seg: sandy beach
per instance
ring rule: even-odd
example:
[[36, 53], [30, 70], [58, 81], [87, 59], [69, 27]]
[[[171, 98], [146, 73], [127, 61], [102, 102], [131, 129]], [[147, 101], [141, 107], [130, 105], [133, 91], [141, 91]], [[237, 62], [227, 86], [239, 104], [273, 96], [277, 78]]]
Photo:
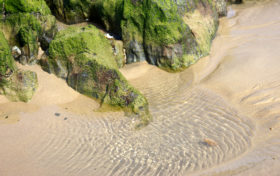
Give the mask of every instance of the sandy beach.
[[221, 18], [217, 37], [214, 39], [210, 55], [202, 59], [181, 73], [168, 73], [156, 67], [143, 62], [126, 65], [121, 71], [131, 84], [140, 90], [148, 99], [153, 120], [148, 126], [140, 130], [135, 130], [136, 119], [127, 116], [124, 112], [119, 111], [99, 112], [99, 105], [96, 101], [78, 93], [68, 86], [65, 81], [41, 70], [40, 66], [18, 66], [24, 69], [35, 71], [38, 75], [39, 87], [33, 99], [27, 103], [11, 102], [4, 97], [0, 95], [0, 176], [82, 176], [119, 175], [154, 175], [239, 176], [278, 176], [280, 172], [280, 58], [280, 0], [267, 0], [265, 1], [247, 1], [242, 5], [234, 5], [230, 8], [235, 15], [229, 18], [225, 17]]

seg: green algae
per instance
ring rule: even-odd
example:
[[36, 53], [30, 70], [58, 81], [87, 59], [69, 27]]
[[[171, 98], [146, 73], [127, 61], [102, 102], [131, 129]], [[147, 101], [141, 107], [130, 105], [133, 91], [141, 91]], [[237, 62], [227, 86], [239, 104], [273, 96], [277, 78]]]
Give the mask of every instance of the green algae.
[[18, 70], [16, 66], [13, 58], [7, 41], [4, 36], [4, 35], [1, 31], [0, 34], [0, 94], [4, 94], [6, 97], [12, 101], [22, 101], [26, 102], [30, 100], [34, 94], [38, 86], [37, 76], [36, 73], [29, 71]]
[[[78, 0], [72, 1], [59, 1], [59, 3], [52, 0], [48, 0], [48, 4], [53, 8], [56, 15], [68, 23], [74, 23], [78, 21], [82, 21], [89, 17], [90, 20], [103, 25], [106, 30], [114, 33], [122, 37], [127, 57], [127, 63], [146, 60], [150, 63], [158, 66], [167, 70], [179, 71], [183, 69], [209, 53], [211, 42], [216, 31], [218, 23], [218, 14], [225, 13], [226, 5], [223, 0], [193, 0], [173, 1], [151, 0], [131, 1], [133, 0], [120, 0], [116, 1], [110, 0], [82, 1]], [[194, 23], [201, 21], [206, 21], [207, 25], [203, 25], [209, 28], [209, 32], [192, 27]], [[195, 12], [200, 14], [196, 22], [187, 22], [184, 18], [193, 14]], [[76, 19], [67, 18], [69, 13], [73, 14]]]
[[0, 78], [1, 76], [3, 80], [3, 76], [8, 75], [9, 75], [9, 72], [13, 72], [15, 69], [16, 68], [15, 63], [10, 51], [10, 48], [7, 41], [3, 33], [4, 32], [0, 32]]
[[148, 103], [145, 97], [138, 91], [130, 85], [118, 70], [118, 65], [115, 58], [111, 44], [98, 29], [91, 25], [84, 27], [70, 27], [65, 30], [59, 32], [51, 43], [49, 49], [49, 57], [42, 60], [41, 64], [43, 69], [60, 77], [66, 79], [69, 86], [81, 93], [90, 97], [100, 100], [101, 104], [108, 104], [112, 106], [120, 107], [127, 111], [130, 111], [141, 116], [140, 118], [145, 119], [149, 116]]
[[[56, 21], [55, 17], [51, 15], [51, 12], [45, 1], [41, 0], [21, 0], [17, 1], [13, 0], [7, 0], [3, 3], [3, 9], [5, 10], [5, 14], [0, 22], [0, 26], [11, 46], [19, 46], [23, 51], [23, 55], [28, 58], [28, 60], [36, 59], [38, 52], [39, 46], [39, 42], [46, 43], [44, 37], [47, 36], [51, 38], [54, 36], [57, 30], [56, 27]], [[47, 49], [48, 46], [44, 45], [44, 49]]]
[[5, 9], [6, 13], [16, 13], [20, 12], [27, 13], [39, 13], [42, 15], [50, 15], [51, 13], [50, 9], [49, 8], [44, 0], [4, 0], [5, 5]]

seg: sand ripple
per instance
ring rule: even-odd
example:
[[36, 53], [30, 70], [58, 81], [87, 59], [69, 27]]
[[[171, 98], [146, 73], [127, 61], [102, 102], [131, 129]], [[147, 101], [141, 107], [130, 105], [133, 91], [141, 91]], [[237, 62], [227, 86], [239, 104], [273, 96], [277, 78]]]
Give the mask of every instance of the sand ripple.
[[[38, 167], [42, 167], [48, 170], [49, 175], [84, 175], [179, 175], [185, 172], [190, 172], [205, 168], [207, 168], [233, 158], [242, 153], [249, 147], [252, 128], [252, 125], [242, 117], [220, 97], [214, 93], [199, 87], [193, 88], [187, 85], [179, 88], [158, 101], [161, 94], [151, 94], [147, 95], [151, 103], [151, 110], [154, 120], [149, 126], [141, 130], [134, 131], [132, 122], [120, 112], [102, 113], [93, 113], [87, 116], [77, 115], [56, 106], [48, 106], [36, 112], [23, 114], [24, 120], [20, 126], [25, 126], [19, 132], [17, 128], [11, 130], [17, 131], [17, 138], [24, 139], [19, 145], [24, 146], [28, 156], [33, 158], [33, 164]], [[206, 144], [204, 139], [210, 139], [216, 144], [212, 146]], [[61, 115], [59, 117], [55, 115], [58, 111]]]

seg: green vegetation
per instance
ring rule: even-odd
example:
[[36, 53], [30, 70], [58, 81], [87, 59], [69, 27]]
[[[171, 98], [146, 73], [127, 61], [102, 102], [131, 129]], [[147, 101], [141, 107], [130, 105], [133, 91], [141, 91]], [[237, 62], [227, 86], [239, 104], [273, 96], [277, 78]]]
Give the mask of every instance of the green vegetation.
[[110, 43], [98, 29], [91, 25], [84, 27], [70, 27], [65, 30], [58, 32], [54, 40], [51, 42], [49, 50], [49, 57], [42, 60], [41, 64], [43, 69], [67, 80], [67, 83], [73, 88], [79, 92], [93, 98], [100, 100], [102, 106], [103, 103], [123, 108], [137, 114], [139, 114], [144, 121], [150, 118], [148, 107], [148, 103], [145, 97], [138, 91], [128, 84], [126, 80], [118, 70], [118, 66], [114, 56], [112, 47]]
[[[58, 17], [68, 23], [74, 23], [83, 21], [89, 18], [93, 21], [103, 25], [105, 29], [121, 36], [123, 40], [126, 51], [127, 59], [127, 63], [138, 61], [145, 60], [166, 70], [175, 71], [180, 71], [196, 61], [201, 57], [207, 55], [210, 49], [210, 45], [217, 28], [218, 18], [218, 12], [220, 16], [226, 13], [226, 4], [224, 0], [192, 0], [180, 1], [144, 0], [140, 1], [124, 0], [120, 0], [116, 1], [110, 0], [82, 1], [78, 0], [72, 1], [64, 1], [60, 0], [59, 3], [52, 0], [48, 0], [48, 3]], [[197, 21], [184, 20], [191, 16]], [[207, 22], [206, 26], [199, 22]], [[202, 27], [202, 30], [196, 26]], [[205, 26], [208, 28], [206, 31]]]
[[44, 42], [45, 39], [44, 36], [48, 36], [50, 39], [54, 36], [57, 30], [56, 27], [56, 22], [55, 17], [50, 14], [50, 9], [43, 0], [6, 0], [4, 4], [4, 9], [6, 13], [5, 20], [0, 21], [0, 26], [5, 35], [8, 40], [10, 45], [13, 46], [17, 45], [23, 50], [23, 54], [30, 60], [30, 58], [36, 59], [38, 52], [39, 47], [38, 42]]
[[[37, 89], [34, 80], [38, 79], [31, 73], [17, 71], [5, 37], [9, 42], [10, 46], [18, 45], [24, 55], [31, 60], [37, 57], [39, 49], [39, 42], [44, 50], [48, 50], [48, 56], [41, 60], [42, 67], [47, 71], [65, 79], [72, 88], [88, 96], [98, 99], [101, 103], [123, 108], [140, 115], [142, 119], [142, 124], [146, 124], [150, 118], [147, 101], [143, 95], [132, 87], [117, 69], [124, 65], [125, 60], [123, 47], [125, 51], [127, 63], [145, 60], [168, 71], [180, 71], [194, 63], [200, 58], [208, 54], [218, 26], [218, 16], [226, 15], [226, 5], [225, 0], [191, 0], [177, 1], [155, 0], [45, 0], [0, 0], [2, 7], [3, 19], [0, 23], [2, 31], [1, 43], [6, 43], [2, 46], [0, 68], [2, 90], [7, 95], [15, 95], [15, 93], [8, 93], [8, 88], [12, 92], [18, 92], [17, 97], [23, 101], [27, 100], [20, 92], [30, 91], [22, 87], [27, 86]], [[107, 40], [102, 32], [91, 25], [84, 27], [70, 27], [57, 33], [56, 20], [51, 14], [51, 10], [57, 18], [69, 24], [90, 20], [104, 27], [104, 29], [115, 34], [121, 41]], [[20, 89], [13, 85], [21, 85]], [[4, 79], [8, 74], [12, 74]]]
[[36, 73], [31, 71], [16, 70], [10, 77], [6, 78], [5, 82], [5, 86], [0, 87], [0, 93], [2, 92], [6, 97], [12, 101], [20, 101], [27, 102], [32, 99], [32, 98], [38, 87], [38, 82]]
[[6, 40], [4, 35], [3, 32], [0, 32], [0, 81], [2, 81], [6, 75], [9, 75], [9, 73], [15, 71], [16, 66], [15, 65], [14, 60], [11, 54], [9, 44], [8, 46], [7, 40]]
[[42, 15], [50, 15], [51, 13], [51, 12], [46, 3], [44, 0], [4, 0], [5, 4], [5, 9], [7, 13], [17, 13], [21, 12], [26, 13], [39, 13]]
[[37, 77], [36, 73], [29, 71], [25, 71], [19, 70], [17, 69], [12, 56], [11, 53], [8, 43], [4, 36], [4, 35], [1, 31], [0, 34], [0, 94], [3, 94], [7, 96], [10, 100], [15, 101], [22, 101], [26, 102], [30, 100], [34, 94], [38, 86]]

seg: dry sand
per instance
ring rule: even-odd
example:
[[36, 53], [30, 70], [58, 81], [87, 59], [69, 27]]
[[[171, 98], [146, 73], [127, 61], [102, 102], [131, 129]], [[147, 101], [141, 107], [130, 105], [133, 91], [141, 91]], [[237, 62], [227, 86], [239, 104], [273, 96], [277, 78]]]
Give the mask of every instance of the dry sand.
[[210, 56], [201, 59], [198, 63], [181, 73], [168, 73], [144, 62], [128, 65], [121, 71], [133, 85], [143, 92], [150, 102], [150, 110], [155, 120], [147, 127], [138, 131], [133, 130], [135, 119], [126, 117], [123, 112], [98, 112], [98, 103], [74, 91], [64, 81], [44, 72], [37, 66], [26, 66], [22, 68], [37, 71], [40, 86], [33, 99], [28, 104], [10, 102], [4, 97], [0, 95], [0, 175], [9, 176], [57, 176], [144, 175], [232, 175], [277, 176], [280, 172], [280, 72], [280, 49], [280, 0], [268, 1], [255, 3], [250, 1], [243, 5], [233, 7], [236, 11], [236, 17], [221, 19], [219, 31], [213, 45]]

